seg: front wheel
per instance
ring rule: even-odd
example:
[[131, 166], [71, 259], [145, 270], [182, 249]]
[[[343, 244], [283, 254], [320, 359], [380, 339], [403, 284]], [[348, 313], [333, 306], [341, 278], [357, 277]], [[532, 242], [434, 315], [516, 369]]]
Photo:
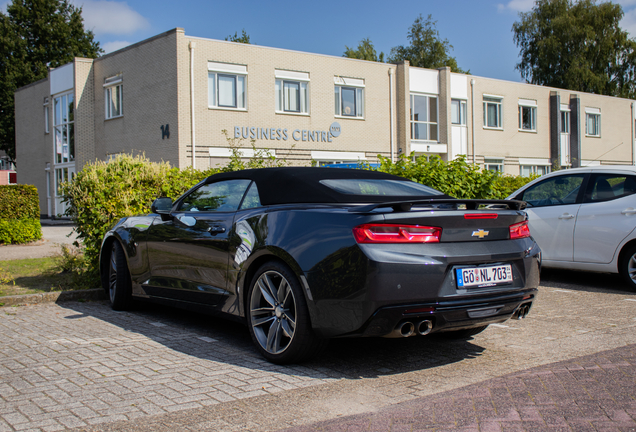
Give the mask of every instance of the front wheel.
[[109, 261], [108, 282], [108, 294], [112, 309], [119, 311], [128, 310], [132, 305], [132, 291], [130, 275], [125, 255], [122, 247], [118, 241], [114, 241], [112, 245], [111, 253]]
[[326, 345], [326, 341], [317, 338], [312, 330], [306, 301], [297, 278], [289, 268], [279, 262], [270, 262], [261, 266], [252, 281], [248, 295], [247, 315], [250, 333], [255, 346], [266, 359], [273, 363], [284, 364], [298, 362], [317, 354]]
[[636, 291], [636, 246], [632, 246], [621, 259], [619, 263], [619, 272], [625, 281], [631, 289]]

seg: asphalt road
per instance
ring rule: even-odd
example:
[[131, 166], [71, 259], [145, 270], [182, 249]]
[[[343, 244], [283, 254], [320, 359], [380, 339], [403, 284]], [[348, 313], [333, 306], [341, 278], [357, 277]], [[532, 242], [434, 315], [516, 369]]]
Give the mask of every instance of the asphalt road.
[[356, 431], [449, 430], [476, 431], [497, 430], [636, 430], [636, 292], [630, 291], [616, 275], [555, 271], [544, 272], [539, 298], [527, 319], [494, 325], [470, 340], [450, 341], [433, 336], [402, 339], [369, 339], [333, 340], [324, 355], [301, 365], [282, 367], [264, 362], [253, 348], [246, 328], [231, 322], [162, 307], [142, 306], [132, 312], [114, 312], [104, 302], [66, 303], [0, 309], [0, 430], [172, 431], [177, 430], [242, 431]]

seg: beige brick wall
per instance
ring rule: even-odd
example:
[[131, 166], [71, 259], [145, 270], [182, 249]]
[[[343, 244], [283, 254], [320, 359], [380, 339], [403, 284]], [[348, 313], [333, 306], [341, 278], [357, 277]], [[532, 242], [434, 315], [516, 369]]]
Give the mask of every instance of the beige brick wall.
[[[93, 64], [94, 81], [93, 86], [94, 92], [95, 158], [105, 160], [109, 154], [124, 152], [137, 154], [143, 153], [152, 161], [170, 161], [174, 167], [178, 164], [179, 140], [179, 128], [177, 112], [178, 90], [176, 44], [177, 32], [173, 30], [95, 60]], [[105, 120], [104, 87], [105, 79], [119, 74], [123, 74], [123, 117]], [[162, 139], [161, 125], [169, 124], [170, 138]]]
[[[258, 140], [255, 147], [275, 149], [278, 155], [287, 152], [293, 164], [309, 163], [308, 155], [311, 150], [365, 152], [371, 160], [379, 153], [388, 154], [390, 146], [389, 68], [396, 68], [392, 65], [330, 56], [312, 54], [251, 45], [182, 36], [179, 32], [177, 39], [179, 74], [178, 80], [180, 121], [180, 166], [186, 166], [191, 164], [190, 115], [190, 56], [188, 45], [191, 40], [197, 43], [194, 53], [195, 122], [197, 157], [197, 167], [202, 167], [207, 161], [210, 147], [228, 147], [227, 142], [221, 131], [225, 129], [233, 137], [235, 126], [288, 129], [289, 140]], [[208, 109], [208, 61], [247, 65], [247, 111]], [[275, 73], [276, 69], [304, 72], [309, 73], [310, 115], [304, 116], [275, 113]], [[354, 119], [334, 117], [334, 76], [364, 79], [365, 85], [364, 119]], [[290, 135], [295, 129], [327, 131], [333, 122], [338, 122], [342, 129], [342, 134], [331, 142], [294, 141]]]
[[[40, 213], [47, 215], [47, 198], [45, 169], [47, 162], [51, 162], [53, 157], [52, 101], [49, 104], [49, 134], [45, 133], [45, 126], [43, 102], [45, 97], [49, 96], [49, 81], [45, 79], [19, 89], [15, 94], [16, 165], [17, 179], [19, 184], [29, 184], [37, 187], [39, 196]], [[51, 173], [51, 183], [53, 183], [53, 173]]]

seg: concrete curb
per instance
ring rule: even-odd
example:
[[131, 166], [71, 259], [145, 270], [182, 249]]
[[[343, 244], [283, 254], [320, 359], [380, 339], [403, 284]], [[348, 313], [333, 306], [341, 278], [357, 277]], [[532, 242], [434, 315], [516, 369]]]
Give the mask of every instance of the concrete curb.
[[101, 288], [96, 288], [94, 289], [72, 291], [49, 292], [43, 293], [0, 297], [0, 306], [14, 306], [31, 304], [54, 303], [69, 301], [105, 300], [106, 296], [104, 290]]

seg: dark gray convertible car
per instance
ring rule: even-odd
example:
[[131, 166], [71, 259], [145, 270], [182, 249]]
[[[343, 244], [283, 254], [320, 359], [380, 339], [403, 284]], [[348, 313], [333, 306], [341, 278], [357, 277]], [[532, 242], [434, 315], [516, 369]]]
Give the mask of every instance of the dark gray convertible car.
[[102, 283], [115, 310], [129, 309], [134, 299], [143, 299], [204, 312], [220, 314], [246, 323], [257, 348], [267, 360], [277, 363], [297, 362], [317, 353], [331, 337], [408, 337], [439, 333], [454, 337], [469, 337], [485, 329], [489, 324], [526, 316], [533, 304], [539, 282], [539, 248], [531, 238], [522, 201], [456, 200], [424, 185], [383, 173], [362, 170], [287, 167], [240, 171], [213, 175], [192, 188], [175, 202], [163, 197], [153, 202], [151, 215], [123, 218], [104, 237], [100, 258]]

